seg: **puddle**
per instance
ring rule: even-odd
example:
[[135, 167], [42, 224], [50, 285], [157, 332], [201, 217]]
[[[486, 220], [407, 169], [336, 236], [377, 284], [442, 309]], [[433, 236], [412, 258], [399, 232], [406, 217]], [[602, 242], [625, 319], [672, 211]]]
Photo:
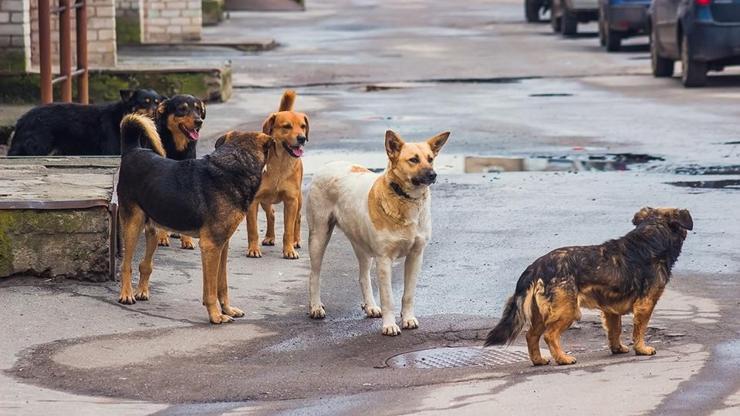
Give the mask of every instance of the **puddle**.
[[678, 167], [673, 171], [677, 174], [698, 175], [740, 175], [740, 165], [711, 166], [690, 165], [682, 167]]
[[490, 367], [529, 361], [528, 353], [524, 347], [493, 347], [489, 348], [477, 347], [443, 347], [409, 352], [393, 356], [386, 361], [386, 365], [392, 368], [404, 368], [427, 369], [482, 367]]
[[630, 166], [644, 164], [655, 161], [663, 161], [662, 158], [645, 154], [629, 154], [625, 153], [617, 154], [591, 154], [578, 152], [564, 155], [544, 155], [525, 157], [478, 157], [470, 156], [465, 158], [464, 173], [510, 172], [533, 171], [621, 171], [630, 170]]
[[676, 186], [683, 187], [702, 189], [729, 189], [740, 190], [740, 179], [733, 179], [729, 180], [723, 180], [701, 181], [686, 181], [668, 182], [668, 184]]
[[567, 93], [535, 93], [533, 94], [529, 94], [529, 97], [569, 97], [573, 96], [573, 94]]

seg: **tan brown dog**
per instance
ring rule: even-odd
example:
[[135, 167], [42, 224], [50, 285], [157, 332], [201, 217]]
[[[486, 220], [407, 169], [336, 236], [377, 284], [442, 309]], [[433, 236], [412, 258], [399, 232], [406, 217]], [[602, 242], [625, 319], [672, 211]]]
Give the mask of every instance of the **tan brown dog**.
[[309, 132], [309, 118], [303, 113], [292, 111], [297, 93], [291, 90], [286, 90], [282, 97], [278, 112], [271, 114], [263, 124], [263, 133], [271, 136], [274, 140], [273, 149], [269, 152], [260, 188], [247, 214], [248, 242], [247, 256], [256, 258], [262, 256], [259, 244], [258, 225], [257, 218], [260, 204], [266, 213], [267, 229], [261, 245], [270, 246], [275, 244], [274, 210], [271, 204], [284, 203], [284, 211], [283, 258], [296, 260], [299, 256], [295, 248], [300, 248], [300, 231], [302, 198], [301, 189], [303, 177], [303, 166], [300, 158], [303, 154], [303, 147], [308, 140]]

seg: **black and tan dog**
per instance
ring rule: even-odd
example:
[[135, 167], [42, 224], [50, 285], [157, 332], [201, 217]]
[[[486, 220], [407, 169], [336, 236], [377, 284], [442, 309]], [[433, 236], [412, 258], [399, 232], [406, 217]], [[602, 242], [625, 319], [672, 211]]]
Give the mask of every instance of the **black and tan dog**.
[[[190, 95], [176, 95], [160, 103], [156, 111], [156, 118], [157, 130], [161, 138], [167, 158], [178, 160], [196, 159], [196, 148], [200, 130], [206, 115], [206, 106], [202, 101]], [[170, 246], [169, 234], [163, 230], [158, 230], [157, 234], [158, 244], [162, 246]], [[194, 249], [195, 245], [191, 237], [185, 235], [181, 237], [181, 249]]]
[[577, 360], [572, 356], [565, 354], [560, 344], [560, 335], [576, 320], [580, 319], [580, 306], [600, 310], [611, 350], [615, 354], [625, 353], [630, 350], [620, 342], [621, 316], [633, 312], [633, 332], [634, 350], [637, 355], [654, 355], [655, 349], [645, 344], [644, 335], [653, 310], [671, 276], [671, 270], [680, 254], [688, 230], [693, 230], [693, 220], [688, 210], [645, 207], [634, 215], [633, 222], [636, 228], [623, 237], [599, 245], [568, 247], [557, 249], [538, 259], [526, 269], [519, 279], [514, 294], [507, 302], [502, 318], [495, 328], [489, 332], [485, 345], [499, 345], [512, 342], [528, 322], [530, 326], [526, 336], [530, 358], [534, 365], [544, 365], [550, 363], [540, 355], [539, 340], [543, 334], [552, 356], [558, 364], [573, 364]]
[[17, 120], [15, 132], [7, 156], [85, 155], [120, 155], [120, 122], [126, 114], [137, 113], [153, 117], [156, 109], [163, 99], [156, 91], [144, 89], [120, 91], [121, 100], [115, 103], [96, 105], [86, 105], [71, 103], [55, 103], [34, 108]]
[[[230, 305], [227, 281], [227, 257], [230, 238], [242, 220], [259, 187], [267, 153], [273, 141], [269, 136], [258, 132], [250, 133], [221, 144], [213, 153], [200, 159], [178, 161], [162, 157], [156, 153], [139, 145], [141, 140], [155, 142], [160, 141], [153, 121], [143, 116], [129, 114], [121, 124], [122, 154], [117, 191], [122, 234], [123, 254], [119, 303], [132, 304], [139, 300], [149, 300], [149, 278], [152, 272], [153, 256], [157, 246], [156, 226], [200, 239], [203, 273], [203, 302], [207, 309], [210, 321], [216, 325], [244, 315], [242, 311]], [[132, 259], [141, 230], [145, 228], [146, 246], [144, 257], [139, 266], [140, 276], [136, 293], [132, 286]]]

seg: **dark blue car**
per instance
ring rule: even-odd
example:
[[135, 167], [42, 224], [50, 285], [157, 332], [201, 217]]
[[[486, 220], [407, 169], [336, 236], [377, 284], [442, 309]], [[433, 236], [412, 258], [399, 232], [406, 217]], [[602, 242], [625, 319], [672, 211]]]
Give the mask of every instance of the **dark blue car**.
[[599, 0], [599, 37], [601, 45], [606, 47], [607, 51], [618, 51], [621, 47], [621, 43], [622, 39], [633, 36], [642, 34], [646, 34], [649, 27], [648, 10], [651, 0]]
[[706, 85], [707, 71], [712, 70], [721, 71], [725, 66], [740, 65], [740, 0], [653, 0], [649, 11], [651, 30], [651, 57], [653, 74], [657, 77], [671, 77], [674, 71], [674, 62], [678, 60], [682, 61], [682, 79], [684, 86], [689, 87]]

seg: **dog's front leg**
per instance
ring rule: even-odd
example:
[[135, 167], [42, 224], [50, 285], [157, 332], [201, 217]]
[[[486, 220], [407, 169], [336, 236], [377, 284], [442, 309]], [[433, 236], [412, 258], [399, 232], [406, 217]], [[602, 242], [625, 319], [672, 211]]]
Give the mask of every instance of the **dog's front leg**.
[[232, 317], [222, 313], [218, 303], [218, 286], [222, 255], [224, 243], [218, 244], [208, 238], [202, 237], [200, 243], [203, 273], [203, 293], [204, 297], [203, 302], [207, 310], [211, 324], [217, 324], [234, 321]]
[[637, 300], [633, 306], [633, 334], [634, 350], [637, 355], [652, 355], [656, 354], [655, 348], [646, 345], [644, 337], [649, 321], [655, 306], [663, 291], [663, 287], [652, 291], [645, 297]]
[[407, 256], [405, 261], [404, 290], [402, 301], [402, 307], [401, 316], [403, 329], [416, 329], [419, 325], [414, 313], [414, 301], [417, 278], [420, 271], [423, 258], [423, 246], [419, 248], [415, 247], [411, 251]]
[[392, 260], [387, 257], [376, 257], [376, 266], [378, 277], [379, 289], [381, 301], [381, 306], [383, 325], [382, 331], [383, 335], [395, 336], [400, 334], [401, 330], [395, 321], [395, 315], [391, 279], [392, 281]]
[[231, 306], [228, 292], [227, 269], [227, 262], [229, 246], [228, 242], [223, 246], [220, 258], [218, 280], [218, 298], [223, 314], [233, 317], [242, 317], [245, 315], [243, 311], [238, 308]]
[[247, 217], [246, 215], [247, 220], [248, 242], [247, 257], [256, 258], [262, 257], [262, 254], [258, 244], [259, 235], [258, 232], [258, 213], [259, 203], [253, 201], [248, 210]]
[[289, 198], [284, 201], [284, 224], [283, 247], [283, 257], [286, 259], [298, 259], [299, 255], [295, 249], [295, 237], [294, 230], [296, 223], [296, 217], [298, 213], [298, 200], [291, 198]]

